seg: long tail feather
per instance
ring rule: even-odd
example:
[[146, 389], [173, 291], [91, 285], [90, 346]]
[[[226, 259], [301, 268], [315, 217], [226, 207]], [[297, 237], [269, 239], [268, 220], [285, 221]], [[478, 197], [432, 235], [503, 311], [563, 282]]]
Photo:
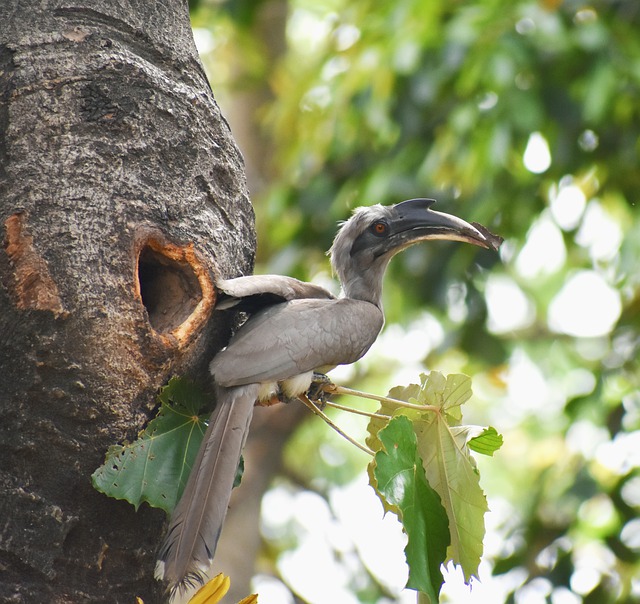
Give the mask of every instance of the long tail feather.
[[156, 570], [156, 578], [167, 581], [172, 593], [200, 583], [211, 564], [226, 514], [241, 453], [247, 434], [257, 393], [257, 385], [218, 389], [218, 405], [212, 417], [182, 496], [172, 515], [166, 537], [160, 550]]

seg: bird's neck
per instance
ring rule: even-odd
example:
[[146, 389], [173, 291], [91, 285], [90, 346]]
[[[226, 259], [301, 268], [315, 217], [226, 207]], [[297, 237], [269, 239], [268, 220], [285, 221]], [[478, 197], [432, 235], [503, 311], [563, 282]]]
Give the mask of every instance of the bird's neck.
[[365, 273], [364, 275], [344, 275], [342, 282], [343, 297], [370, 302], [382, 310], [382, 279], [373, 278]]

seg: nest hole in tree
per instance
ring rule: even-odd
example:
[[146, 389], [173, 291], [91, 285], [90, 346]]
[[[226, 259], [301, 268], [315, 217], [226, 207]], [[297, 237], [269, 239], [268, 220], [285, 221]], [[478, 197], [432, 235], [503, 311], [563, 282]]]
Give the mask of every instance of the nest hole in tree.
[[173, 331], [189, 318], [203, 296], [198, 278], [192, 267], [187, 261], [177, 260], [162, 253], [162, 249], [159, 245], [147, 244], [141, 250], [138, 260], [138, 275], [141, 299], [146, 310], [152, 327], [158, 332], [165, 333]]

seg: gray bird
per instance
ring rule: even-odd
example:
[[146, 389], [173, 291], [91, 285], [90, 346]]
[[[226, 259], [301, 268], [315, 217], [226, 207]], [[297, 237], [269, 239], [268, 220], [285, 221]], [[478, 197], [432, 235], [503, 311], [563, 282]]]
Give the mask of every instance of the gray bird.
[[156, 568], [156, 577], [167, 582], [172, 592], [201, 582], [211, 564], [226, 513], [239, 461], [255, 403], [279, 396], [293, 398], [309, 390], [315, 372], [325, 372], [338, 365], [354, 363], [366, 353], [382, 329], [384, 318], [381, 300], [383, 277], [390, 258], [415, 243], [433, 239], [457, 240], [497, 251], [502, 240], [477, 224], [470, 224], [454, 216], [432, 210], [433, 199], [413, 199], [391, 206], [360, 207], [339, 229], [329, 253], [332, 267], [342, 286], [342, 296], [337, 298], [323, 288], [288, 277], [269, 275], [237, 278], [218, 283], [220, 296], [217, 309], [235, 307], [251, 315], [232, 337], [227, 347], [216, 355], [209, 366], [217, 388], [217, 404], [183, 494], [173, 513]]

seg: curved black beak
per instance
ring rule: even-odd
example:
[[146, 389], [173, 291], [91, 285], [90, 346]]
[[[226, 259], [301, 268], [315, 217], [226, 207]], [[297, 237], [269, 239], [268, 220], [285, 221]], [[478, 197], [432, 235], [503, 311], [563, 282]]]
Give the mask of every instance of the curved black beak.
[[389, 239], [390, 249], [395, 253], [421, 241], [438, 239], [460, 241], [496, 251], [504, 240], [477, 223], [469, 223], [453, 215], [436, 211], [430, 208], [436, 201], [431, 199], [418, 198], [401, 202], [394, 206], [394, 217], [390, 224], [391, 232]]

